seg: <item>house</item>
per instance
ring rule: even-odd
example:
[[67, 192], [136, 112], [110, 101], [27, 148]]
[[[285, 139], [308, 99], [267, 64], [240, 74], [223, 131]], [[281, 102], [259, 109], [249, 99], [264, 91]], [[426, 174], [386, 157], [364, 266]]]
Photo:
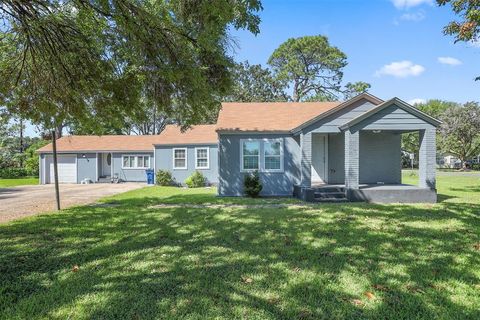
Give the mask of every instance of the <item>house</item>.
[[[176, 181], [183, 182], [193, 171], [198, 170], [204, 174], [210, 183], [216, 184], [218, 180], [217, 168], [218, 150], [218, 140], [214, 125], [201, 125], [195, 126], [190, 130], [182, 132], [178, 126], [168, 124], [161, 135], [116, 135], [94, 136], [66, 136], [57, 140], [59, 183], [80, 183], [86, 179], [95, 182], [110, 182], [112, 177], [116, 177], [122, 181], [141, 182], [146, 182], [146, 169], [161, 169], [170, 171]], [[54, 176], [53, 169], [52, 144], [48, 144], [38, 150], [40, 161], [39, 179], [42, 184], [53, 183]]]
[[[308, 201], [340, 194], [354, 201], [397, 202], [436, 202], [435, 172], [436, 160], [435, 131], [440, 122], [397, 98], [384, 101], [366, 92], [345, 102], [265, 103], [223, 103], [216, 125], [193, 126], [191, 130], [182, 133], [177, 126], [170, 126], [158, 136], [78, 136], [66, 137], [58, 140], [60, 181], [78, 183], [87, 176], [94, 181], [115, 175], [126, 181], [145, 181], [144, 168], [170, 170], [177, 181], [181, 182], [195, 170], [203, 172], [211, 183], [218, 184], [219, 196], [243, 196], [243, 176], [253, 171], [258, 171], [263, 185], [262, 196], [295, 196]], [[401, 133], [418, 131], [420, 135], [419, 184], [415, 186], [401, 184]], [[51, 179], [51, 145], [39, 150], [41, 161], [41, 183], [49, 183]]]

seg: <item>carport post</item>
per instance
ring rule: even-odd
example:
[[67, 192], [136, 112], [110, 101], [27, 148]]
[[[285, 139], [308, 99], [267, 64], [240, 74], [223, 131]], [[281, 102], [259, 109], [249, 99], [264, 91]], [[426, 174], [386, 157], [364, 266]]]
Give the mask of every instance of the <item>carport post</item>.
[[59, 190], [58, 175], [57, 158], [56, 139], [56, 131], [52, 129], [52, 141], [53, 153], [54, 173], [55, 192], [56, 196], [56, 204], [57, 210], [60, 210], [60, 199]]

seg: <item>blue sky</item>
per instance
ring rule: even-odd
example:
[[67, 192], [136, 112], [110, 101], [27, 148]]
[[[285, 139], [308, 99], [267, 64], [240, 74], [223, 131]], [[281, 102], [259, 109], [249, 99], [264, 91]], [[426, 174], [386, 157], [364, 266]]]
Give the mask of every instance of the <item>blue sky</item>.
[[475, 82], [474, 78], [480, 74], [480, 45], [460, 43], [454, 44], [453, 38], [443, 35], [442, 30], [447, 23], [455, 18], [449, 7], [437, 7], [432, 0], [302, 0], [298, 1], [275, 0], [264, 0], [261, 15], [260, 35], [255, 36], [245, 31], [236, 31], [231, 34], [238, 45], [235, 54], [235, 60], [265, 65], [271, 53], [288, 38], [319, 34], [327, 36], [331, 43], [347, 54], [348, 64], [344, 71], [344, 82], [364, 81], [372, 84], [371, 93], [385, 99], [395, 96], [410, 102], [416, 99], [426, 100], [435, 98], [463, 102], [479, 99], [480, 81]]
[[[364, 81], [372, 84], [371, 93], [385, 99], [395, 96], [410, 102], [435, 98], [460, 102], [479, 100], [480, 81], [475, 82], [474, 78], [480, 74], [480, 44], [453, 43], [453, 38], [442, 35], [442, 27], [455, 18], [448, 7], [437, 7], [432, 0], [262, 0], [264, 9], [261, 13], [260, 35], [255, 36], [245, 31], [233, 31], [232, 37], [238, 45], [234, 54], [237, 61], [247, 60], [251, 63], [265, 65], [272, 52], [283, 42], [289, 38], [310, 35], [326, 35], [332, 43], [348, 55], [348, 65], [344, 71], [344, 82]], [[27, 135], [35, 135], [34, 128], [28, 125]]]

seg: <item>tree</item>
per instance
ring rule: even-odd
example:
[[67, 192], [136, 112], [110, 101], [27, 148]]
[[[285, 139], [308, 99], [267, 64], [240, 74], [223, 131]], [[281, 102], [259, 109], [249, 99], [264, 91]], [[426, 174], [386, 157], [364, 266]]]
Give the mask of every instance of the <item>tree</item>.
[[340, 85], [343, 75], [342, 69], [347, 65], [346, 56], [343, 52], [336, 47], [330, 45], [326, 36], [316, 35], [318, 36], [308, 36], [297, 38], [290, 38], [276, 49], [268, 60], [268, 64], [271, 66], [279, 81], [286, 81], [292, 89], [291, 99], [296, 102], [304, 100], [307, 97], [314, 95], [337, 96], [341, 91]]
[[[465, 42], [475, 42], [479, 41], [480, 35], [480, 1], [476, 0], [437, 0], [437, 4], [440, 6], [450, 4], [453, 11], [456, 15], [460, 17], [460, 21], [453, 21], [443, 28], [444, 34], [454, 36], [456, 42], [460, 41]], [[480, 76], [475, 79], [480, 81]]]
[[466, 161], [480, 154], [480, 105], [476, 102], [469, 102], [461, 106], [456, 106], [448, 108], [443, 114], [441, 119], [443, 122], [439, 129], [440, 136], [439, 143], [440, 149], [444, 152], [457, 156], [462, 163], [462, 166], [465, 167]]
[[35, 142], [31, 143], [29, 147], [25, 149], [25, 168], [30, 176], [38, 176], [39, 172], [39, 157], [36, 151], [37, 150], [42, 147], [49, 143], [45, 140], [36, 140]]
[[372, 86], [368, 83], [360, 81], [353, 83], [349, 82], [345, 85], [345, 89], [343, 93], [344, 95], [344, 99], [347, 100], [352, 98], [360, 94], [367, 92], [371, 87]]
[[232, 70], [233, 83], [233, 87], [230, 94], [225, 99], [225, 101], [252, 102], [265, 102], [286, 101], [290, 99], [285, 92], [287, 82], [278, 80], [270, 70], [262, 67], [261, 65], [250, 65], [247, 60], [245, 62], [235, 64]]
[[52, 130], [53, 153], [56, 191], [58, 200], [58, 181], [56, 171], [55, 128], [74, 120], [94, 127], [98, 119], [125, 119], [133, 114], [146, 83], [154, 80], [157, 89], [148, 93], [155, 102], [156, 107], [185, 127], [200, 121], [212, 110], [218, 110], [220, 97], [225, 95], [231, 85], [229, 69], [233, 59], [226, 54], [228, 46], [228, 29], [233, 28], [244, 28], [258, 34], [259, 17], [255, 13], [262, 9], [259, 0], [242, 1], [238, 0], [201, 1], [177, 0], [170, 1], [90, 0], [61, 1], [57, 0], [43, 0], [27, 1], [5, 0], [0, 7], [0, 17], [2, 21], [0, 55], [0, 103], [24, 118]]

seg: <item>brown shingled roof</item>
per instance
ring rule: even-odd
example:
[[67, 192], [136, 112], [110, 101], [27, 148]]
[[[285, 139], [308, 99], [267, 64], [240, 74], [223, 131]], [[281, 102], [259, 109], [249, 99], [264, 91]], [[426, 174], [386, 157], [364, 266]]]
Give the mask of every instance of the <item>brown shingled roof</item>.
[[336, 107], [342, 103], [338, 102], [270, 102], [266, 103], [255, 102], [251, 103], [223, 103], [218, 119], [217, 126], [217, 131], [270, 131], [287, 132], [297, 127], [311, 119]]
[[[198, 144], [202, 143], [209, 144], [218, 142], [217, 134], [215, 131], [215, 125], [200, 125], [194, 126], [182, 133], [179, 126], [174, 125], [168, 125], [160, 135], [118, 135], [88, 136], [76, 135], [63, 137], [57, 140], [57, 151], [63, 152], [108, 151], [153, 151], [154, 144]], [[52, 152], [52, 144], [49, 144], [37, 150], [37, 152]]]
[[180, 127], [175, 125], [168, 125], [162, 132], [157, 140], [154, 144], [159, 145], [186, 144], [218, 144], [218, 136], [215, 130], [217, 125], [213, 124], [211, 125], [200, 125], [192, 126], [189, 130], [188, 128], [185, 132], [181, 132]]

